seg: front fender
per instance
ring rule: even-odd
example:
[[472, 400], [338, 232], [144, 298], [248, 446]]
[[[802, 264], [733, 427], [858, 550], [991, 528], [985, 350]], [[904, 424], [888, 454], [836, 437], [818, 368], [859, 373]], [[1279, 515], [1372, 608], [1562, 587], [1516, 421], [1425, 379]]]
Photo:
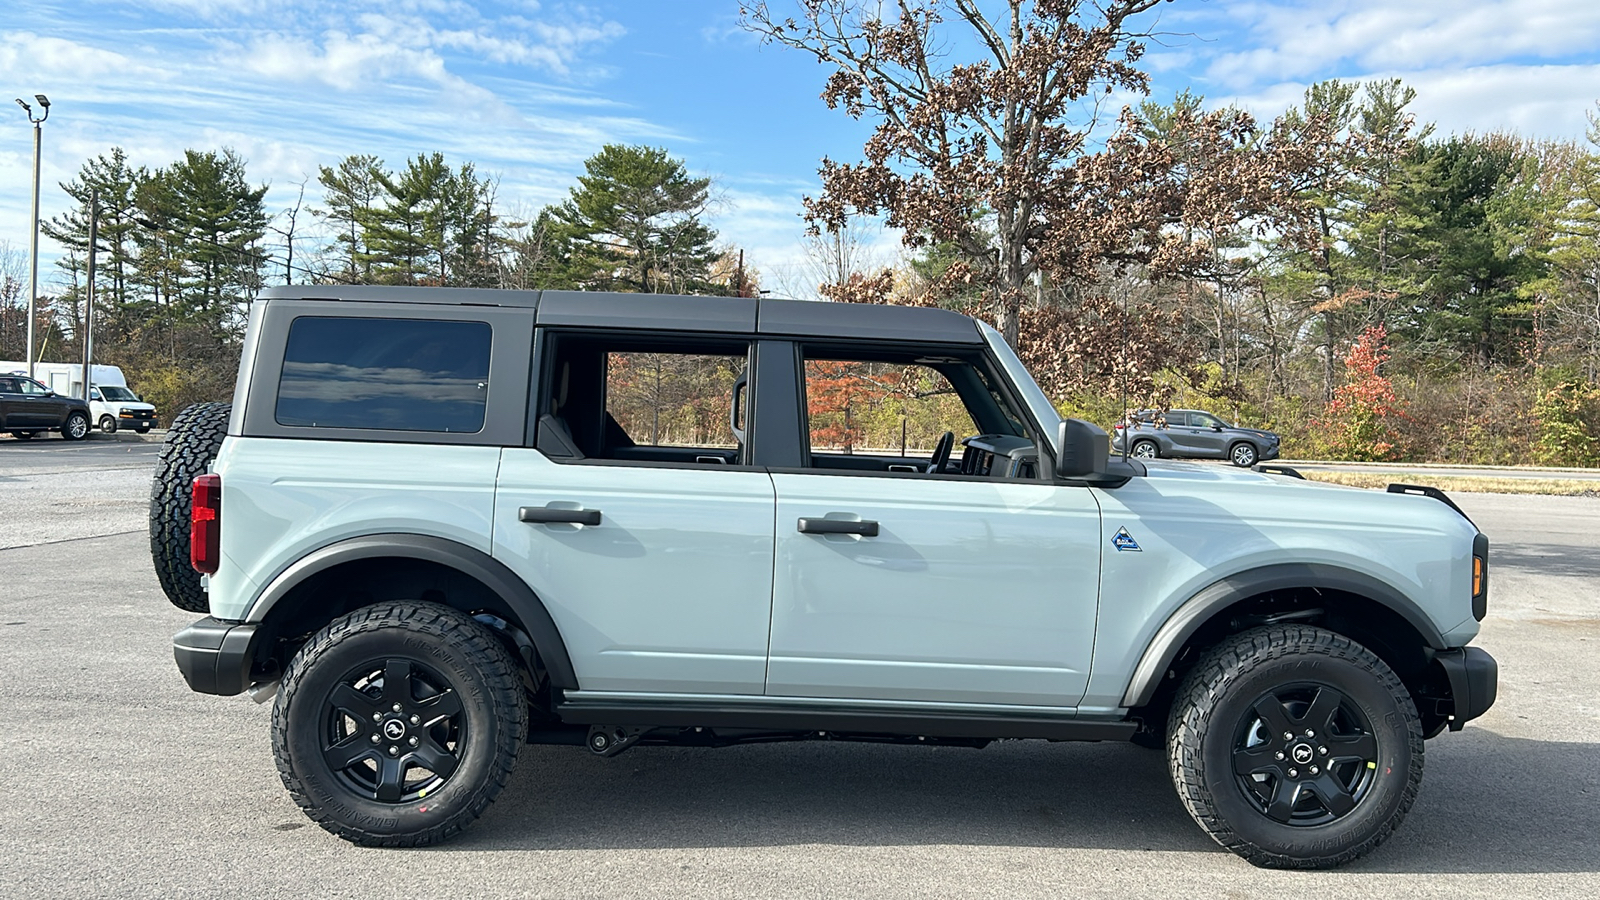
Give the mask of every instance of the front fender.
[[1248, 597], [1276, 591], [1311, 588], [1351, 593], [1377, 601], [1401, 616], [1437, 651], [1448, 646], [1438, 629], [1417, 604], [1392, 586], [1366, 574], [1330, 565], [1294, 563], [1267, 566], [1231, 575], [1207, 586], [1177, 608], [1160, 627], [1141, 657], [1123, 694], [1122, 705], [1131, 708], [1150, 702], [1163, 676], [1185, 644], [1214, 614]]

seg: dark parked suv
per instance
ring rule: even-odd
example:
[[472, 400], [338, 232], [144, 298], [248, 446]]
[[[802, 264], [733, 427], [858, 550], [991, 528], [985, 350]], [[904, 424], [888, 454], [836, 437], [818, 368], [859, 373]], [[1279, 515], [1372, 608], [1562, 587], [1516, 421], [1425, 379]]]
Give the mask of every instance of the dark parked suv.
[[7, 431], [17, 438], [26, 439], [44, 431], [57, 430], [67, 440], [83, 439], [89, 431], [90, 414], [88, 405], [80, 399], [59, 395], [37, 381], [22, 375], [0, 375], [0, 431]]
[[1247, 468], [1259, 462], [1279, 458], [1280, 437], [1271, 431], [1235, 427], [1206, 411], [1175, 409], [1162, 414], [1157, 410], [1141, 410], [1116, 427], [1112, 446], [1115, 451], [1122, 452], [1125, 440], [1131, 440], [1129, 455], [1138, 459], [1175, 458], [1226, 459], [1238, 466]]

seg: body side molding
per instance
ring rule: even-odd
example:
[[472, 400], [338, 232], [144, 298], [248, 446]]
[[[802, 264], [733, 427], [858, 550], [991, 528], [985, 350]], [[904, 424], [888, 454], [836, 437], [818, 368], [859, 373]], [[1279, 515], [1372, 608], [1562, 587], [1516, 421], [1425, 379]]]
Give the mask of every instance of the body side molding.
[[1129, 708], [1141, 706], [1150, 701], [1168, 668], [1189, 638], [1215, 613], [1251, 596], [1273, 591], [1310, 588], [1351, 593], [1376, 601], [1404, 618], [1434, 650], [1447, 649], [1440, 631], [1414, 602], [1391, 586], [1368, 575], [1336, 566], [1321, 564], [1296, 563], [1266, 566], [1228, 576], [1202, 589], [1173, 612], [1157, 632], [1141, 657], [1122, 699], [1122, 705]]
[[355, 560], [395, 556], [423, 560], [449, 566], [479, 581], [508, 604], [528, 631], [554, 687], [577, 690], [578, 684], [568, 651], [551, 615], [536, 594], [509, 568], [484, 552], [446, 538], [402, 533], [381, 533], [346, 539], [309, 552], [276, 576], [253, 600], [246, 614], [246, 621], [263, 622], [276, 604], [295, 587], [315, 574]]

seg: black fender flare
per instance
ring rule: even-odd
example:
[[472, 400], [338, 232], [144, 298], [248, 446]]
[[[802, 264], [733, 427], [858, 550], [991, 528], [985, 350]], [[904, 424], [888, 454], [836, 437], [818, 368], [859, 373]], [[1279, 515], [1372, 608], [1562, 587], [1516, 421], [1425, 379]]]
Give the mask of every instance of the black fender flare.
[[1248, 597], [1279, 590], [1307, 589], [1334, 590], [1362, 596], [1381, 604], [1404, 618], [1435, 651], [1447, 649], [1439, 629], [1415, 602], [1392, 586], [1369, 575], [1330, 564], [1299, 563], [1271, 565], [1230, 575], [1202, 589], [1177, 608], [1157, 631], [1136, 666], [1122, 700], [1125, 708], [1140, 707], [1150, 702], [1172, 662], [1190, 638], [1215, 614]]
[[295, 587], [317, 573], [355, 560], [396, 556], [424, 560], [453, 568], [481, 582], [511, 608], [527, 631], [554, 687], [572, 690], [579, 688], [569, 653], [551, 615], [540, 598], [504, 563], [477, 549], [446, 538], [402, 533], [363, 535], [335, 542], [308, 553], [274, 577], [253, 601], [246, 616], [250, 622], [263, 621], [277, 603]]

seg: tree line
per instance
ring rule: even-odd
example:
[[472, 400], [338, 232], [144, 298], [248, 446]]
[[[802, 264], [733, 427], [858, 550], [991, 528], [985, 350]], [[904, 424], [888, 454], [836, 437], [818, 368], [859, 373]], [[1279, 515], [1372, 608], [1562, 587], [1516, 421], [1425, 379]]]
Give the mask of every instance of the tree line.
[[[820, 189], [797, 210], [808, 222], [815, 283], [794, 286], [834, 300], [941, 305], [987, 318], [1007, 336], [1063, 410], [1108, 425], [1138, 406], [1194, 406], [1284, 433], [1289, 456], [1374, 456], [1479, 462], [1600, 462], [1600, 110], [1586, 141], [1535, 140], [1512, 133], [1442, 134], [1413, 114], [1416, 92], [1398, 80], [1322, 82], [1271, 122], [1186, 92], [1156, 103], [1143, 57], [1158, 0], [1010, 0], [983, 6], [970, 1], [743, 3], [742, 25], [766, 41], [822, 62], [822, 102], [874, 127], [855, 159], [822, 159]], [[564, 201], [531, 211], [502, 199], [498, 179], [428, 152], [395, 166], [360, 154], [318, 168], [312, 205], [305, 184], [274, 188], [276, 215], [233, 151], [192, 151], [162, 169], [133, 168], [118, 149], [88, 161], [64, 188], [78, 205], [46, 226], [63, 248], [59, 290], [44, 306], [47, 355], [71, 358], [82, 317], [89, 195], [101, 211], [97, 289], [102, 359], [131, 365], [145, 390], [180, 402], [226, 396], [247, 302], [263, 284], [300, 281], [755, 295], [757, 274], [709, 225], [714, 186], [664, 149], [607, 145], [590, 158]], [[21, 356], [15, 252], [0, 248], [0, 355]], [[866, 265], [862, 222], [896, 228], [906, 246], [892, 265]], [[1107, 99], [1131, 94], [1145, 99], [1113, 109]]]
[[[742, 25], [769, 43], [814, 57], [826, 73], [821, 97], [828, 106], [874, 125], [857, 161], [822, 160], [822, 190], [804, 203], [823, 271], [840, 273], [819, 290], [837, 300], [950, 306], [987, 318], [1004, 332], [1064, 411], [1110, 425], [1135, 407], [1196, 406], [1284, 433], [1289, 456], [1600, 464], [1600, 115], [1592, 111], [1588, 141], [1535, 140], [1508, 132], [1442, 135], [1412, 114], [1416, 92], [1398, 80], [1323, 82], [1270, 123], [1185, 91], [1166, 104], [1146, 99], [1113, 113], [1104, 103], [1115, 91], [1150, 96], [1150, 77], [1141, 64], [1160, 0], [1011, 0], [986, 6], [967, 0], [910, 0], [891, 6], [854, 0], [809, 0], [805, 3], [742, 3]], [[883, 270], [843, 264], [844, 234], [865, 217], [902, 229], [905, 255]]]
[[[306, 203], [307, 182], [292, 186], [292, 198], [274, 215], [267, 210], [268, 186], [250, 182], [243, 159], [231, 150], [185, 151], [183, 158], [161, 168], [134, 167], [120, 147], [84, 162], [76, 177], [60, 186], [75, 202], [68, 211], [42, 224], [42, 232], [61, 246], [55, 292], [40, 299], [37, 326], [42, 359], [79, 360], [87, 301], [91, 208], [98, 210], [94, 302], [96, 360], [125, 366], [140, 389], [167, 410], [229, 395], [249, 303], [268, 284], [323, 283], [591, 290], [755, 295], [756, 279], [706, 222], [712, 204], [711, 179], [690, 174], [684, 162], [655, 147], [607, 145], [588, 161], [566, 200], [523, 216], [503, 205], [497, 180], [480, 174], [470, 160], [452, 166], [437, 152], [419, 154], [394, 170], [372, 155], [352, 155], [316, 172], [321, 204]], [[0, 247], [0, 358], [22, 359], [26, 332], [24, 259], [12, 248]]]

